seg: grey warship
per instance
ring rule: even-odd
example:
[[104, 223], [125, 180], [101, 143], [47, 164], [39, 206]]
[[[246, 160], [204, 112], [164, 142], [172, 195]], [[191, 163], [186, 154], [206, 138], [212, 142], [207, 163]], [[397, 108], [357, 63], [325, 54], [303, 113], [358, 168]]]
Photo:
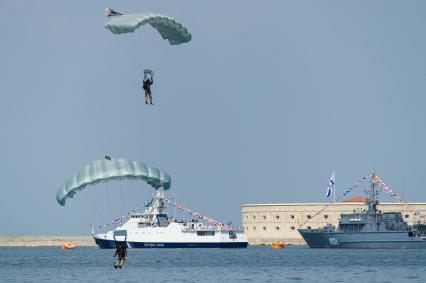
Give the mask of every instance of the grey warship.
[[419, 223], [411, 226], [406, 223], [399, 212], [388, 212], [384, 213], [377, 209], [378, 202], [377, 197], [378, 193], [375, 187], [374, 176], [374, 172], [370, 181], [370, 189], [367, 193], [368, 196], [366, 202], [368, 206], [368, 210], [347, 214], [342, 214], [337, 228], [330, 224], [318, 229], [297, 229], [310, 248], [337, 248], [360, 249], [422, 249], [426, 248], [426, 225]]

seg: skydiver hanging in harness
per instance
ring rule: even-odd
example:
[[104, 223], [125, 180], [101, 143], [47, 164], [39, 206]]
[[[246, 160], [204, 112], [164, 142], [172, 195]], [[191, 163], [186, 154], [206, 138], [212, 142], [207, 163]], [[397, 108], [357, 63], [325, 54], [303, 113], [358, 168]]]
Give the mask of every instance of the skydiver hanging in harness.
[[105, 13], [107, 14], [105, 15], [109, 17], [113, 16], [117, 16], [122, 15], [122, 14], [110, 8], [106, 8]]
[[127, 253], [126, 246], [123, 244], [118, 244], [115, 252], [114, 256], [115, 258], [117, 255], [117, 259], [114, 265], [114, 267], [116, 270], [118, 266], [121, 269], [124, 263], [127, 258]]
[[148, 104], [148, 98], [149, 100], [151, 105], [153, 105], [152, 98], [151, 86], [153, 83], [153, 77], [154, 73], [150, 70], [144, 70], [143, 88], [145, 92], [145, 103]]
[[113, 236], [116, 248], [116, 250], [114, 256], [115, 258], [117, 255], [117, 259], [115, 262], [114, 267], [116, 270], [118, 266], [121, 269], [124, 263], [127, 258], [126, 242], [127, 236], [127, 231], [125, 236], [124, 243], [118, 243], [114, 234]]

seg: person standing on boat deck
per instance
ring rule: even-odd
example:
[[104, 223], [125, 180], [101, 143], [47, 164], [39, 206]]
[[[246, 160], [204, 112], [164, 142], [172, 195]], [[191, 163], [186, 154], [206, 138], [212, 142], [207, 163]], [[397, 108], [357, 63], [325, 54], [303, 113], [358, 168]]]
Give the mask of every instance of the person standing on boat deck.
[[124, 263], [124, 262], [127, 258], [127, 251], [125, 245], [121, 244], [119, 244], [116, 249], [114, 256], [114, 257], [117, 256], [117, 259], [115, 263], [114, 267], [116, 270], [118, 266], [121, 269]]

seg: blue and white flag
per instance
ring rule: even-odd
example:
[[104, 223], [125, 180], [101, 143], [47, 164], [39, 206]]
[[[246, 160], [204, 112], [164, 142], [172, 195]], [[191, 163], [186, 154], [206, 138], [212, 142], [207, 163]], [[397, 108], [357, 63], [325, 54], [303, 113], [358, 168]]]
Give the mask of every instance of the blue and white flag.
[[326, 197], [328, 198], [330, 196], [334, 189], [335, 183], [335, 172], [333, 172], [330, 178], [329, 183], [327, 188]]

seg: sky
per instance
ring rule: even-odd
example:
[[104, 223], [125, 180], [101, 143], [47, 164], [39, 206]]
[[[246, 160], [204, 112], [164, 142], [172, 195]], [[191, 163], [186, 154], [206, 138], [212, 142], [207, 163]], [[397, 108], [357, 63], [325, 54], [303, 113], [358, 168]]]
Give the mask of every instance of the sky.
[[[424, 1], [156, 1], [14, 1], [0, 1], [2, 34], [0, 48], [0, 127], [1, 131], [0, 146], [0, 213], [3, 218], [0, 235], [89, 235], [88, 222], [113, 220], [117, 212], [133, 208], [151, 196], [153, 190], [142, 182], [112, 182], [88, 188], [62, 207], [55, 200], [56, 191], [62, 183], [85, 165], [106, 155], [142, 161], [168, 172], [172, 177], [172, 194], [178, 202], [217, 220], [241, 223], [241, 205], [260, 203], [326, 202], [325, 193], [330, 174], [336, 171], [336, 190], [338, 196], [357, 180], [374, 170], [387, 185], [409, 202], [426, 202], [425, 175], [426, 147], [426, 21]], [[189, 43], [171, 47], [152, 27], [142, 27], [132, 34], [114, 35], [103, 27], [107, 20], [104, 11], [108, 6], [124, 13], [147, 11], [171, 16], [188, 28], [193, 37]], [[153, 90], [154, 106], [145, 106], [141, 82], [144, 67], [155, 70]], [[383, 193], [379, 198], [386, 203], [393, 200]], [[361, 189], [353, 192], [350, 196], [363, 196]]]

